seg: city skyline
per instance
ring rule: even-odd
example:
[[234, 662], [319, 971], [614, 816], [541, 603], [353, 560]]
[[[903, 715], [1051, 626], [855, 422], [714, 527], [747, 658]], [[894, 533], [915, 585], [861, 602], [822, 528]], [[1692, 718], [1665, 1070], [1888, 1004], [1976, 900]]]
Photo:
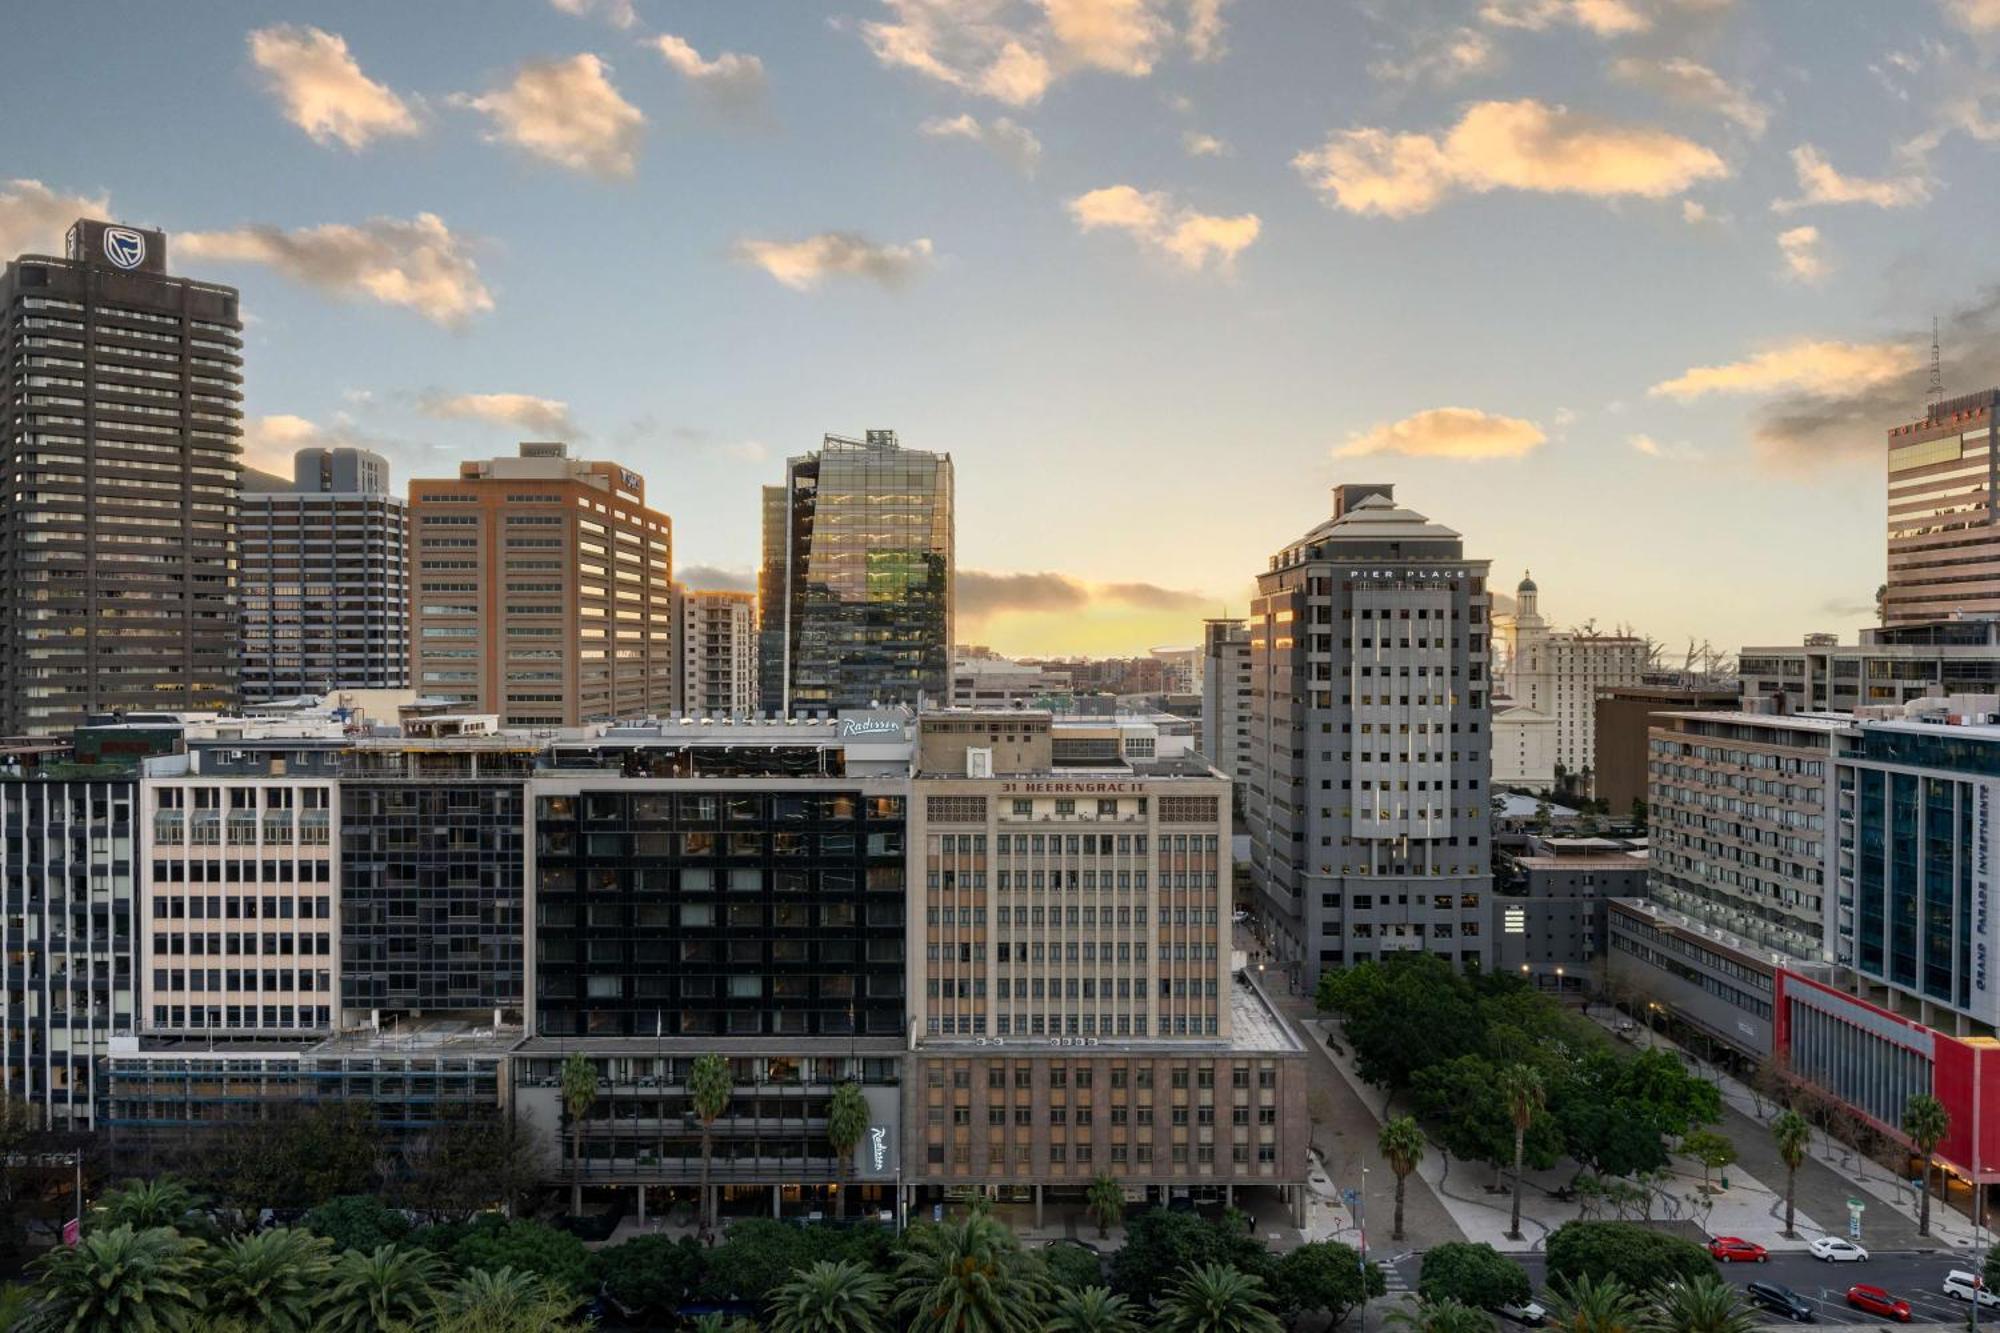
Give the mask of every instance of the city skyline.
[[[1307, 529], [1337, 482], [1389, 482], [1491, 559], [1503, 587], [1535, 568], [1553, 624], [1628, 622], [1665, 642], [1768, 643], [1869, 623], [1882, 549], [1823, 535], [1879, 527], [1884, 431], [1922, 414], [1932, 313], [1940, 316], [1946, 393], [1973, 393], [2000, 378], [1988, 275], [1960, 262], [1990, 195], [1992, 7], [1955, 2], [1885, 10], [1631, 0], [1291, 9], [1205, 0], [1027, 3], [871, 0], [790, 12], [524, 1], [493, 24], [484, 8], [433, 6], [415, 20], [312, 8], [132, 13], [78, 46], [59, 6], [27, 6], [14, 17], [20, 102], [72, 110], [0, 125], [0, 252], [57, 249], [69, 220], [94, 215], [165, 228], [172, 272], [244, 290], [248, 462], [273, 467], [301, 444], [378, 448], [405, 482], [542, 437], [633, 463], [677, 525], [680, 568], [697, 582], [753, 582], [761, 484], [825, 433], [894, 428], [912, 448], [951, 453], [962, 475], [958, 638], [1018, 654], [1109, 653], [1198, 640], [1202, 616], [1243, 612], [1273, 532]], [[1742, 568], [1781, 597], [1718, 597], [1688, 567]]]

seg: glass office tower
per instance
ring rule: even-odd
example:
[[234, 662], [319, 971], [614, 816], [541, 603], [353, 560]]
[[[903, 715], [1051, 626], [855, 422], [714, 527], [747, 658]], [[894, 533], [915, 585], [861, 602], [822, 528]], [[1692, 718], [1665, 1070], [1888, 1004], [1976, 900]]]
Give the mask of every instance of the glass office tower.
[[953, 624], [953, 471], [950, 456], [900, 448], [893, 430], [870, 430], [863, 441], [828, 435], [820, 451], [790, 459], [785, 488], [768, 488], [765, 508], [766, 598], [766, 631], [779, 651], [766, 657], [765, 709], [790, 713], [826, 713], [892, 702], [915, 704], [920, 693], [943, 702], [949, 695]]

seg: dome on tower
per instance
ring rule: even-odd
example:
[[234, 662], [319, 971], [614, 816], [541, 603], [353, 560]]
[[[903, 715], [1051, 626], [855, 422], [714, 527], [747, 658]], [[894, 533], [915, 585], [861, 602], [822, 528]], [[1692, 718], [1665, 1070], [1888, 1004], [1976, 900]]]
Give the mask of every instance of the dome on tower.
[[1538, 591], [1537, 585], [1533, 581], [1530, 573], [1524, 573], [1524, 577], [1517, 586], [1517, 593], [1534, 593]]

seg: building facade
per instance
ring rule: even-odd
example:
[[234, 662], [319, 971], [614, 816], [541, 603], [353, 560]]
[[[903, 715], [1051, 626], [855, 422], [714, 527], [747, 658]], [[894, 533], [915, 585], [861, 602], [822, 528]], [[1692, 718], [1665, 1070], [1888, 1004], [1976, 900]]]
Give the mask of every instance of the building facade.
[[1744, 647], [1739, 654], [1740, 686], [1745, 704], [1756, 698], [1781, 696], [1796, 711], [1851, 712], [1858, 708], [1901, 704], [1932, 696], [2000, 690], [2000, 620], [1988, 615], [1943, 621], [1900, 624], [1861, 631], [1859, 644], [1842, 645], [1833, 634], [1809, 634], [1799, 647]]
[[1456, 963], [1488, 964], [1490, 719], [1488, 562], [1466, 557], [1459, 534], [1396, 504], [1387, 485], [1348, 485], [1335, 488], [1334, 517], [1272, 557], [1250, 614], [1251, 754], [1244, 798], [1255, 881], [1274, 952], [1309, 987], [1320, 968], [1350, 964], [1398, 950], [1430, 950]]
[[1887, 625], [1941, 621], [1962, 614], [2000, 615], [2000, 514], [1994, 498], [2000, 487], [1994, 429], [2000, 390], [1990, 389], [1931, 405], [1923, 420], [1892, 428], [1887, 435], [1887, 527], [1888, 573], [1882, 608]]
[[676, 589], [679, 650], [678, 702], [674, 710], [680, 716], [746, 717], [756, 712], [758, 627], [755, 594], [740, 591]]
[[21, 255], [0, 274], [0, 484], [12, 498], [0, 515], [0, 730], [15, 735], [64, 733], [94, 714], [133, 710], [225, 708], [238, 699], [237, 517], [243, 362], [237, 290], [168, 276], [163, 233], [80, 219], [69, 231], [65, 257]]
[[1247, 776], [1251, 746], [1250, 707], [1253, 691], [1249, 628], [1242, 620], [1226, 619], [1205, 620], [1200, 751], [1212, 765], [1240, 784]]
[[1495, 616], [1496, 639], [1503, 663], [1506, 692], [1516, 705], [1555, 719], [1554, 764], [1562, 773], [1578, 776], [1581, 789], [1590, 793], [1595, 761], [1595, 703], [1602, 690], [1639, 684], [1649, 663], [1649, 651], [1643, 638], [1583, 630], [1552, 631], [1538, 609], [1538, 585], [1528, 576], [1517, 586], [1515, 612]]
[[1737, 690], [1694, 686], [1638, 685], [1600, 691], [1595, 707], [1595, 787], [1598, 798], [1604, 801], [1613, 815], [1621, 817], [1633, 811], [1636, 802], [1646, 799], [1649, 774], [1649, 740], [1655, 717], [1662, 712], [1679, 711], [1732, 710], [1738, 703]]
[[1555, 788], [1558, 745], [1556, 718], [1548, 713], [1501, 696], [1493, 701], [1492, 783], [1495, 787], [1537, 792], [1551, 791]]
[[240, 512], [241, 690], [246, 703], [346, 689], [404, 689], [410, 685], [410, 593], [406, 504], [390, 492], [388, 461], [367, 450], [314, 448], [297, 451], [290, 483], [245, 470]]
[[421, 694], [497, 715], [506, 727], [552, 727], [665, 714], [676, 707], [670, 518], [646, 506], [644, 478], [612, 462], [571, 460], [562, 443], [522, 443], [519, 457], [463, 462], [458, 478], [411, 482], [412, 614], [416, 687]]
[[954, 503], [952, 458], [901, 447], [893, 431], [871, 429], [861, 441], [828, 435], [819, 451], [790, 459], [781, 495], [765, 494], [764, 650], [762, 708], [769, 713], [830, 715], [842, 710], [950, 699], [953, 638]]

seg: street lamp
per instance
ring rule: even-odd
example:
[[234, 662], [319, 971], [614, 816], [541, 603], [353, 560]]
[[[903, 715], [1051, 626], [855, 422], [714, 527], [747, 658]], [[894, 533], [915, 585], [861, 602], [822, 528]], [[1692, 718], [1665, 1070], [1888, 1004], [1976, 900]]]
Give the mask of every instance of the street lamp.
[[1557, 979], [1557, 989], [1560, 995], [1564, 988], [1564, 968], [1560, 965], [1555, 968], [1555, 972]]

